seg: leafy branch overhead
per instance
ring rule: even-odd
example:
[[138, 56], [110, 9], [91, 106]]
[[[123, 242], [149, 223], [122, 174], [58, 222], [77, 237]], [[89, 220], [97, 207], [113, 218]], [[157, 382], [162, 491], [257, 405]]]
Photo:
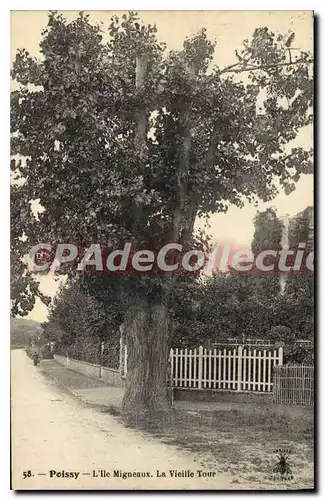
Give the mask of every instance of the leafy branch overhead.
[[[18, 50], [11, 75], [20, 87], [11, 94], [12, 169], [17, 185], [14, 189], [22, 207], [12, 224], [17, 225], [13, 244], [23, 233], [28, 245], [42, 241], [67, 240], [84, 244], [112, 241], [116, 243], [130, 239], [137, 247], [149, 246], [155, 248], [167, 241], [191, 242], [196, 216], [227, 210], [230, 203], [241, 207], [245, 201], [272, 199], [278, 193], [277, 180], [289, 192], [302, 174], [312, 171], [311, 152], [299, 148], [289, 149], [289, 144], [312, 119], [312, 57], [294, 47], [294, 36], [275, 34], [264, 28], [255, 29], [251, 40], [246, 40], [236, 54], [236, 62], [226, 68], [217, 67], [217, 45], [209, 40], [205, 29], [184, 41], [182, 51], [170, 51], [158, 39], [156, 26], [142, 24], [136, 14], [131, 12], [120, 19], [114, 15], [105, 38], [101, 26], [91, 23], [89, 16], [81, 13], [76, 20], [69, 22], [60, 14], [52, 12], [42, 33], [41, 58], [35, 59], [24, 49]], [[31, 200], [38, 200], [43, 209], [36, 218], [29, 209]], [[28, 310], [29, 305], [21, 304], [22, 310]]]

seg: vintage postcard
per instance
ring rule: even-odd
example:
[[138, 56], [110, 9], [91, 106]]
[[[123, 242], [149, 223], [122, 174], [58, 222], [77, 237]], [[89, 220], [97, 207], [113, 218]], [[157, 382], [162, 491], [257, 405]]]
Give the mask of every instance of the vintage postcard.
[[314, 210], [313, 187], [313, 11], [11, 11], [11, 281], [11, 486], [13, 490], [314, 490]]

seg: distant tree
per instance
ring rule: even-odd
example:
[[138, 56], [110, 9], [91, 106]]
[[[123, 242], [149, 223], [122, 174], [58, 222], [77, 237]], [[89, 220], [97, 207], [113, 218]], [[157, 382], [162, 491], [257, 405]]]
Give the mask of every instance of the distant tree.
[[[309, 273], [303, 265], [299, 271], [288, 277], [286, 287], [287, 298], [289, 297], [291, 301], [293, 309], [291, 317], [292, 328], [296, 334], [297, 338], [312, 340], [314, 339], [314, 310], [315, 290], [313, 273]], [[289, 242], [290, 247], [294, 248], [298, 248], [299, 243], [306, 243], [305, 256], [314, 250], [314, 242], [310, 233], [310, 229], [313, 223], [313, 207], [308, 207], [291, 219], [288, 232]]]
[[307, 243], [309, 238], [310, 227], [312, 222], [313, 212], [313, 207], [307, 207], [306, 209], [299, 213], [291, 219], [289, 225], [288, 234], [289, 242], [290, 246], [296, 246], [300, 243]]
[[266, 338], [273, 318], [273, 301], [277, 291], [277, 281], [270, 278], [255, 276], [250, 276], [229, 272], [227, 273], [216, 273], [205, 285], [199, 311], [197, 317], [203, 326], [201, 330], [203, 333], [201, 341], [208, 339], [213, 341], [234, 338], [240, 340], [244, 337], [249, 338]]
[[262, 212], [258, 211], [254, 219], [254, 234], [252, 242], [252, 250], [255, 255], [257, 255], [265, 250], [281, 250], [281, 243], [283, 227], [282, 222], [278, 218], [275, 209], [269, 208]]
[[122, 321], [123, 316], [119, 299], [114, 286], [116, 280], [112, 279], [108, 282], [101, 277], [93, 276], [83, 276], [75, 278], [71, 278], [60, 287], [59, 291], [50, 305], [48, 321], [44, 323], [45, 330], [54, 332], [56, 328], [57, 334], [57, 338], [61, 338], [62, 334], [69, 335], [73, 338], [77, 335], [89, 336], [93, 335], [97, 336], [99, 340], [104, 340], [114, 333], [118, 332], [118, 328]]
[[288, 310], [285, 316], [286, 324], [289, 322], [290, 327], [294, 333], [297, 339], [314, 340], [314, 306], [315, 294], [314, 277], [296, 274], [288, 278], [285, 293], [286, 303], [288, 303]]

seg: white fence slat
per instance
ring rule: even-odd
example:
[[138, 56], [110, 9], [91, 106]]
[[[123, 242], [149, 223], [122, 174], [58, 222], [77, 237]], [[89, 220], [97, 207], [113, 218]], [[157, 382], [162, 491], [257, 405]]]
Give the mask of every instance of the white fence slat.
[[221, 387], [221, 371], [222, 355], [221, 350], [219, 350], [218, 355], [218, 387], [216, 388], [220, 389]]
[[182, 347], [178, 352], [178, 371], [177, 375], [178, 379], [178, 386], [181, 387], [182, 385], [182, 376], [181, 372], [182, 358]]
[[176, 348], [175, 353], [175, 373], [174, 382], [175, 386], [178, 386], [178, 368], [179, 356], [179, 352], [178, 348]]
[[203, 347], [201, 346], [199, 347], [198, 362], [198, 388], [201, 389], [202, 387], [203, 369]]
[[212, 352], [213, 351], [209, 350], [208, 363], [208, 387], [211, 388], [212, 386]]
[[262, 358], [261, 351], [259, 351], [258, 356], [258, 391], [260, 391], [261, 387], [261, 370]]
[[229, 351], [228, 356], [228, 360], [227, 358], [228, 363], [227, 378], [227, 388], [230, 389], [231, 389], [231, 351]]
[[252, 390], [256, 390], [256, 359], [257, 355], [256, 350], [255, 348], [253, 351], [253, 377], [252, 386]]
[[263, 391], [266, 391], [266, 366], [267, 352], [265, 349], [263, 352]]
[[237, 386], [237, 391], [241, 391], [242, 389], [242, 348], [240, 345], [238, 348], [238, 367]]
[[185, 362], [185, 352], [182, 348], [182, 361], [181, 372], [182, 382], [182, 386], [185, 387], [185, 373], [186, 369]]
[[251, 367], [252, 353], [250, 348], [248, 351], [248, 374], [247, 378], [248, 382], [247, 390], [251, 390], [252, 376], [251, 371]]
[[223, 388], [226, 388], [226, 366], [227, 352], [225, 348], [223, 351]]
[[271, 380], [272, 366], [272, 355], [271, 351], [268, 351], [268, 367], [267, 384], [267, 391], [270, 392], [271, 390], [272, 384]]
[[246, 353], [246, 349], [244, 349], [243, 352], [243, 375], [242, 382], [243, 390], [246, 390], [246, 360], [247, 362]]
[[236, 385], [237, 384], [236, 379], [236, 369], [237, 353], [235, 348], [233, 351], [233, 386], [232, 386], [234, 390], [237, 388]]
[[180, 350], [179, 365], [179, 377], [180, 387], [182, 387], [183, 383], [183, 349]]

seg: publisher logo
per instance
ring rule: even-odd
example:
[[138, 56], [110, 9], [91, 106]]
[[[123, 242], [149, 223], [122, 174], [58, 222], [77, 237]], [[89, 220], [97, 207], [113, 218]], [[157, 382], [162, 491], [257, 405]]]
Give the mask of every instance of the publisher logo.
[[276, 449], [273, 453], [275, 454], [276, 462], [273, 468], [273, 479], [285, 481], [289, 481], [293, 479], [292, 468], [291, 464], [289, 461], [289, 457], [291, 454], [291, 450], [287, 449]]

